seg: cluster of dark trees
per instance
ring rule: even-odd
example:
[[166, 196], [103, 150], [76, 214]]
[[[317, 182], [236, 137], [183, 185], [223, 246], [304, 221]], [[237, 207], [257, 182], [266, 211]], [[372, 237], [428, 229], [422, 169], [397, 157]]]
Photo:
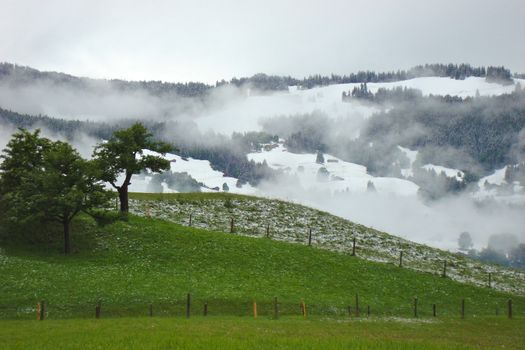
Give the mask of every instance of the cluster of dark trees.
[[510, 71], [501, 65], [500, 67], [488, 67], [486, 73], [486, 80], [489, 82], [494, 82], [507, 85], [513, 83], [512, 75]]
[[329, 120], [327, 116], [315, 113], [302, 114], [291, 116], [282, 116], [268, 119], [263, 122], [263, 128], [264, 132], [273, 135], [277, 135], [285, 140], [285, 145], [289, 151], [296, 153], [314, 153], [318, 151], [324, 152], [328, 150], [327, 144], [327, 140], [330, 128]]
[[460, 179], [448, 176], [443, 172], [438, 173], [434, 169], [414, 168], [412, 177], [407, 178], [419, 186], [418, 195], [425, 200], [436, 200], [448, 194], [457, 194], [464, 190], [470, 186], [476, 186], [476, 183], [479, 178], [474, 175], [470, 176], [466, 176]]
[[0, 80], [9, 80], [9, 84], [30, 84], [40, 80], [52, 82], [58, 85], [65, 85], [79, 89], [90, 89], [97, 86], [100, 83], [107, 83], [110, 87], [120, 91], [147, 91], [154, 96], [171, 95], [176, 95], [186, 97], [205, 97], [214, 86], [198, 82], [176, 83], [171, 83], [159, 81], [129, 81], [116, 79], [108, 80], [101, 80], [82, 77], [76, 77], [68, 74], [56, 72], [42, 72], [33, 68], [6, 63], [0, 63]]
[[168, 170], [160, 173], [142, 174], [142, 176], [151, 176], [148, 189], [149, 192], [159, 193], [163, 193], [163, 184], [164, 182], [169, 189], [179, 192], [201, 192], [201, 187], [205, 187], [204, 183], [199, 182], [192, 177], [186, 172], [173, 172]]
[[244, 153], [247, 153], [257, 151], [261, 151], [264, 145], [269, 144], [273, 142], [277, 142], [279, 139], [277, 135], [269, 134], [265, 132], [246, 132], [242, 133], [236, 132], [232, 132], [232, 142], [237, 145], [240, 150]]
[[[40, 129], [33, 132], [22, 129], [13, 135], [0, 158], [0, 216], [1, 226], [19, 226], [25, 223], [44, 222], [57, 222], [63, 226], [64, 240], [64, 253], [68, 255], [71, 251], [70, 236], [71, 222], [81, 211], [94, 215], [95, 211], [106, 207], [111, 195], [105, 188], [104, 184], [108, 183], [118, 191], [121, 213], [127, 213], [129, 209], [128, 189], [132, 176], [146, 170], [150, 172], [159, 172], [170, 168], [170, 162], [161, 157], [143, 154], [144, 148], [163, 153], [172, 147], [162, 142], [154, 140], [151, 133], [139, 122], [129, 128], [115, 131], [110, 139], [95, 148], [92, 160], [83, 159], [70, 144], [60, 141], [53, 141], [40, 135]], [[122, 173], [125, 179], [118, 184], [117, 179]], [[21, 227], [16, 227], [13, 231], [18, 232]]]
[[458, 239], [458, 245], [460, 252], [465, 254], [474, 259], [482, 261], [521, 269], [525, 269], [525, 244], [519, 242], [516, 236], [507, 233], [495, 234], [490, 236], [486, 247], [479, 250], [473, 249], [473, 245], [472, 238], [469, 232], [462, 232]]
[[367, 83], [363, 83], [358, 86], [354, 87], [351, 91], [342, 93], [342, 101], [347, 102], [356, 99], [368, 101], [381, 104], [388, 102], [410, 102], [419, 99], [423, 97], [421, 90], [405, 87], [395, 87], [391, 89], [380, 88], [374, 93], [368, 89]]
[[205, 145], [195, 144], [181, 149], [180, 155], [184, 157], [190, 157], [198, 159], [209, 160], [214, 170], [218, 170], [224, 173], [224, 175], [237, 178], [241, 184], [249, 183], [253, 185], [257, 185], [261, 181], [265, 179], [270, 179], [276, 176], [277, 172], [269, 167], [266, 163], [257, 163], [252, 160], [248, 160], [245, 153], [238, 149], [235, 149], [233, 143], [228, 143], [216, 145]]
[[[330, 74], [330, 76], [314, 75], [301, 79], [285, 76], [268, 75], [261, 73], [256, 74], [250, 77], [234, 78], [228, 81], [224, 80], [218, 81], [213, 85], [198, 82], [176, 83], [170, 83], [159, 81], [148, 81], [104, 80], [111, 87], [121, 91], [147, 91], [154, 96], [171, 95], [176, 95], [184, 97], [205, 98], [213, 88], [229, 84], [239, 87], [251, 87], [260, 91], [287, 91], [289, 86], [298, 86], [304, 89], [335, 84], [351, 83], [390, 82], [400, 81], [420, 77], [449, 77], [455, 79], [464, 79], [471, 76], [480, 77], [486, 77], [487, 81], [509, 84], [513, 82], [511, 71], [503, 67], [474, 67], [468, 64], [427, 64], [416, 66], [410, 69], [387, 72], [361, 71], [347, 75]], [[63, 84], [82, 89], [89, 88], [102, 80], [81, 78], [58, 72], [42, 72], [32, 68], [6, 63], [0, 63], [0, 80], [9, 78], [12, 83], [30, 83], [36, 80], [46, 80], [58, 84]]]
[[318, 130], [321, 132], [316, 132], [312, 130], [302, 130], [291, 134], [285, 141], [285, 145], [290, 152], [299, 153], [312, 153], [317, 151], [321, 151], [323, 152], [327, 150], [327, 146], [324, 144], [323, 139], [322, 130]]
[[486, 77], [488, 81], [496, 82], [505, 84], [512, 83], [512, 76], [510, 71], [504, 67], [474, 67], [468, 64], [427, 64], [416, 66], [408, 70], [401, 70], [388, 72], [362, 71], [348, 75], [337, 75], [333, 74], [329, 76], [314, 75], [304, 79], [295, 81], [293, 85], [297, 85], [303, 88], [307, 89], [319, 86], [324, 86], [333, 84], [393, 82], [422, 77], [448, 77], [455, 79], [462, 80], [470, 76], [479, 77]]
[[361, 137], [367, 140], [381, 140], [388, 143], [393, 147], [397, 145], [420, 150], [423, 160], [433, 162], [431, 158], [440, 157], [436, 149], [445, 149], [455, 151], [455, 155], [450, 154], [448, 164], [444, 164], [441, 159], [433, 164], [440, 164], [453, 168], [460, 168], [470, 163], [479, 165], [482, 169], [475, 169], [474, 165], [470, 166], [471, 172], [491, 171], [507, 164], [517, 164], [515, 148], [519, 144], [520, 132], [525, 128], [525, 92], [519, 88], [512, 93], [499, 96], [462, 99], [449, 97], [433, 96], [417, 99], [408, 103], [402, 103], [387, 111], [383, 111], [371, 117]]
[[69, 120], [59, 119], [41, 115], [37, 116], [33, 116], [25, 114], [18, 113], [0, 108], [0, 125], [10, 125], [18, 128], [33, 129], [36, 125], [40, 125], [48, 129], [61, 134], [70, 139], [81, 130], [90, 136], [99, 137], [105, 139], [109, 138], [114, 127], [104, 123], [96, 123], [87, 121]]
[[297, 80], [289, 76], [283, 77], [284, 76], [267, 75], [263, 73], [258, 73], [251, 77], [233, 78], [229, 81], [222, 80], [216, 82], [216, 86], [220, 86], [230, 84], [240, 87], [248, 86], [252, 88], [256, 89], [260, 91], [287, 91], [289, 86], [296, 85]]

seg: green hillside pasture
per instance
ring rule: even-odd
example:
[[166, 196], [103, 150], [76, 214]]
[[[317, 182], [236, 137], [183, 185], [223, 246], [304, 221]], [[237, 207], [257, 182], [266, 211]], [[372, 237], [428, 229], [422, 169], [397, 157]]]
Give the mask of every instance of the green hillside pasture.
[[523, 297], [457, 282], [431, 274], [400, 268], [393, 264], [375, 263], [345, 254], [261, 238], [252, 238], [185, 227], [164, 221], [130, 216], [129, 221], [120, 221], [104, 226], [97, 226], [90, 218], [82, 217], [74, 223], [73, 234], [74, 255], [60, 256], [61, 239], [58, 232], [49, 248], [39, 245], [31, 247], [7, 246], [0, 253], [0, 319], [34, 319], [36, 301], [45, 300], [47, 319], [93, 317], [95, 304], [100, 301], [102, 306], [102, 317], [144, 316], [148, 314], [148, 307], [152, 303], [155, 316], [182, 317], [185, 313], [186, 293], [192, 293], [192, 315], [203, 313], [203, 306], [207, 301], [210, 316], [227, 315], [251, 315], [253, 300], [257, 301], [261, 318], [272, 316], [274, 296], [278, 298], [281, 315], [300, 315], [299, 302], [304, 299], [310, 315], [343, 316], [348, 315], [348, 305], [355, 311], [355, 293], [359, 294], [361, 316], [365, 315], [367, 306], [371, 306], [371, 318], [382, 316], [413, 317], [413, 299], [418, 296], [419, 318], [431, 318], [432, 304], [436, 304], [438, 317], [460, 318], [461, 299], [465, 299], [467, 320], [486, 315], [494, 315], [497, 308], [503, 320], [507, 299], [513, 298], [514, 318], [523, 318], [525, 314], [525, 301]]

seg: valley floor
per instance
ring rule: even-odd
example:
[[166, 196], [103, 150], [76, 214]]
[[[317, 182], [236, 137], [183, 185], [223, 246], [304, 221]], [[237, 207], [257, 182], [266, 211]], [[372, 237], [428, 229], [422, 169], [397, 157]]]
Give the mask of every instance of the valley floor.
[[513, 349], [522, 349], [525, 339], [524, 333], [525, 319], [521, 318], [510, 320], [500, 317], [461, 320], [443, 319], [438, 320], [392, 319], [377, 319], [311, 318], [285, 317], [275, 321], [261, 316], [258, 320], [246, 317], [206, 317], [189, 318], [132, 318], [53, 320], [39, 321], [0, 321], [0, 349], [224, 349], [494, 349], [498, 348]]

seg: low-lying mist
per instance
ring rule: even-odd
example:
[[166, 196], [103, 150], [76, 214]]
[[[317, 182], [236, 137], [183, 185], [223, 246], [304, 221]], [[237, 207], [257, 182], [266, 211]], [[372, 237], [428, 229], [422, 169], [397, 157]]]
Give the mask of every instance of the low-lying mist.
[[268, 196], [305, 204], [382, 231], [402, 237], [406, 239], [436, 247], [453, 250], [458, 249], [458, 237], [463, 232], [470, 232], [475, 248], [486, 247], [489, 237], [494, 234], [507, 233], [515, 235], [521, 243], [525, 243], [525, 218], [523, 214], [524, 206], [511, 206], [495, 202], [476, 203], [466, 194], [445, 197], [431, 202], [425, 202], [414, 196], [405, 196], [372, 192], [353, 192], [331, 193], [310, 188], [303, 188], [295, 182], [287, 180], [266, 182], [260, 185], [261, 194]]
[[[245, 150], [229, 136], [233, 132], [264, 131], [282, 138], [295, 140], [296, 152], [314, 153], [319, 149], [345, 160], [366, 165], [370, 173], [379, 176], [400, 176], [400, 169], [410, 167], [410, 162], [397, 146], [420, 146], [419, 165], [430, 162], [459, 169], [465, 167], [484, 176], [492, 171], [477, 160], [469, 150], [449, 145], [436, 145], [424, 142], [429, 133], [429, 125], [422, 122], [415, 123], [407, 116], [406, 125], [390, 122], [388, 118], [399, 114], [389, 112], [395, 107], [385, 107], [354, 101], [343, 103], [341, 99], [342, 87], [337, 85], [303, 91], [265, 93], [245, 87], [225, 86], [213, 89], [205, 98], [190, 98], [171, 94], [157, 95], [145, 90], [121, 91], [105, 81], [95, 81], [78, 89], [44, 80], [21, 84], [3, 79], [0, 83], [0, 107], [33, 115], [43, 114], [70, 120], [87, 120], [118, 124], [130, 119], [164, 122], [163, 129], [155, 135], [180, 147], [182, 151], [190, 147], [215, 147], [215, 154], [226, 148], [239, 157], [245, 157]], [[476, 248], [485, 246], [490, 235], [502, 233], [515, 234], [521, 242], [525, 242], [525, 218], [522, 206], [512, 206], [496, 202], [476, 203], [466, 191], [453, 195], [444, 194], [433, 201], [423, 201], [417, 196], [397, 196], [380, 193], [330, 193], [311, 188], [302, 188], [288, 177], [264, 181], [258, 186], [259, 194], [303, 203], [380, 230], [433, 246], [449, 249], [457, 249], [457, 238], [462, 231], [471, 232]], [[523, 130], [507, 140], [505, 155], [490, 161], [502, 166], [510, 159], [523, 159]], [[85, 158], [91, 157], [93, 146], [100, 140], [79, 130], [69, 140]], [[0, 145], [2, 150], [16, 127], [0, 124]], [[484, 129], [477, 130], [469, 123], [465, 128], [472, 131], [473, 143], [485, 140]], [[65, 135], [41, 125], [43, 135], [53, 139], [67, 139]], [[491, 119], [486, 111], [482, 118]], [[444, 105], [437, 104], [436, 112]]]

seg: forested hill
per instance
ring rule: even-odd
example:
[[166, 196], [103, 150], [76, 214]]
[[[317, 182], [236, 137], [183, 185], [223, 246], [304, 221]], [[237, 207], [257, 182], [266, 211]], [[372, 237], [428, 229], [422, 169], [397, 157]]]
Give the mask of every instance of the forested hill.
[[448, 77], [454, 79], [464, 79], [468, 77], [485, 77], [487, 81], [508, 84], [512, 84], [512, 73], [506, 67], [474, 67], [468, 64], [428, 64], [416, 66], [407, 70], [400, 70], [387, 72], [363, 71], [342, 75], [335, 74], [325, 75], [316, 74], [300, 79], [289, 76], [268, 75], [261, 73], [252, 76], [218, 81], [213, 85], [198, 82], [174, 83], [158, 81], [129, 81], [116, 79], [108, 80], [77, 77], [67, 74], [55, 72], [44, 72], [28, 67], [7, 63], [0, 63], [0, 82], [6, 82], [10, 84], [30, 84], [40, 80], [81, 90], [94, 89], [103, 84], [112, 89], [119, 91], [145, 91], [154, 96], [175, 96], [205, 98], [213, 88], [225, 85], [230, 85], [240, 87], [250, 87], [260, 91], [287, 91], [289, 86], [298, 86], [304, 89], [335, 84], [378, 82], [395, 82], [420, 77]]
[[[261, 144], [277, 140], [275, 136], [257, 132], [243, 133], [235, 133], [229, 138], [217, 135], [215, 140], [207, 144], [198, 142], [190, 142], [177, 137], [168, 137], [164, 131], [168, 128], [177, 129], [177, 121], [161, 122], [142, 120], [141, 121], [155, 137], [173, 145], [181, 156], [198, 159], [209, 160], [214, 170], [220, 171], [229, 176], [239, 179], [241, 184], [248, 183], [256, 185], [263, 179], [268, 179], [275, 175], [275, 171], [270, 168], [265, 164], [258, 164], [248, 160], [246, 154]], [[114, 131], [130, 126], [138, 120], [127, 119], [123, 120], [119, 118], [118, 123], [109, 123], [73, 120], [69, 120], [40, 115], [36, 116], [22, 114], [0, 108], [0, 126], [8, 126], [12, 128], [20, 128], [31, 129], [40, 128], [71, 141], [80, 134], [86, 135], [99, 140], [108, 140]]]
[[[373, 115], [362, 135], [362, 139], [371, 141], [385, 140], [414, 149], [425, 150], [421, 155], [427, 158], [422, 160], [433, 161], [439, 164], [459, 166], [458, 162], [479, 164], [485, 171], [491, 171], [509, 164], [517, 163], [525, 153], [522, 143], [525, 131], [525, 91], [519, 87], [511, 94], [491, 97], [461, 98], [449, 96], [412, 97], [397, 104], [395, 108]], [[439, 159], [440, 148], [445, 153], [455, 149], [455, 155], [448, 155], [451, 160]]]
[[[73, 140], [74, 137], [80, 133], [93, 137], [100, 140], [105, 139], [109, 139], [114, 131], [123, 127], [127, 127], [135, 122], [134, 120], [119, 120], [118, 124], [110, 124], [102, 122], [98, 122], [74, 120], [69, 120], [41, 115], [36, 116], [18, 113], [13, 111], [0, 108], [0, 125], [10, 126], [14, 128], [23, 128], [27, 129], [42, 128], [62, 136], [68, 140]], [[153, 134], [157, 135], [164, 127], [164, 123], [154, 122], [142, 121]]]
[[103, 84], [107, 84], [109, 88], [125, 92], [127, 91], [131, 92], [140, 90], [144, 90], [155, 96], [167, 95], [171, 94], [186, 97], [201, 97], [206, 95], [213, 86], [198, 82], [176, 83], [170, 83], [158, 81], [130, 81], [115, 79], [109, 80], [86, 78], [88, 77], [78, 77], [63, 73], [57, 72], [43, 72], [33, 68], [7, 63], [0, 63], [0, 81], [5, 81], [12, 85], [19, 85], [30, 84], [39, 81], [43, 81], [50, 82], [54, 84], [67, 86], [78, 90], [95, 89], [99, 88]]

